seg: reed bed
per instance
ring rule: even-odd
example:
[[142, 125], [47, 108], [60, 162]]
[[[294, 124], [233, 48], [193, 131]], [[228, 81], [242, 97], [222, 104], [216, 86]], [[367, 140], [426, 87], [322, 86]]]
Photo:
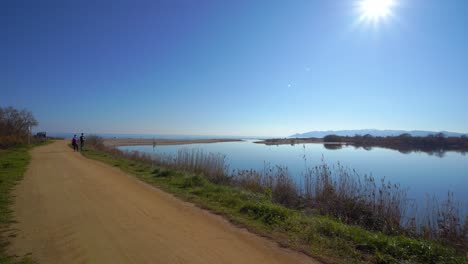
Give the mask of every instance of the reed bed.
[[330, 166], [323, 159], [320, 165], [312, 167], [307, 167], [300, 177], [301, 181], [294, 180], [288, 171], [287, 167], [273, 166], [265, 163], [263, 170], [234, 170], [230, 172], [225, 155], [217, 153], [207, 153], [197, 149], [181, 149], [174, 155], [148, 154], [135, 151], [124, 151], [114, 148], [104, 146], [102, 139], [91, 135], [88, 139], [88, 144], [98, 149], [119, 157], [142, 162], [155, 166], [187, 172], [202, 176], [214, 183], [232, 186], [250, 191], [269, 195], [272, 201], [293, 209], [298, 209], [306, 212], [332, 216], [348, 224], [358, 225], [370, 230], [383, 232], [387, 234], [403, 234], [442, 242], [466, 250], [468, 246], [468, 215], [463, 217], [462, 205], [455, 201], [453, 193], [449, 193], [446, 200], [440, 201], [434, 198], [429, 199], [426, 208], [418, 209], [414, 203], [407, 198], [407, 191], [398, 184], [390, 182], [384, 178], [378, 179], [371, 175], [360, 175], [355, 171], [338, 163]]

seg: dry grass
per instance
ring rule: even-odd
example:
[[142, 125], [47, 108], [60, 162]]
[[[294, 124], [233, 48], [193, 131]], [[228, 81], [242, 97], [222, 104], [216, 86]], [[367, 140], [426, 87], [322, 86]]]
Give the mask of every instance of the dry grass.
[[432, 199], [430, 205], [422, 212], [410, 218], [406, 217], [409, 210], [415, 211], [414, 205], [408, 200], [406, 190], [399, 185], [383, 179], [377, 180], [371, 175], [360, 175], [355, 171], [340, 164], [331, 166], [323, 162], [318, 166], [306, 169], [302, 176], [303, 182], [297, 182], [289, 173], [287, 167], [265, 165], [263, 171], [251, 170], [237, 170], [229, 173], [225, 155], [219, 154], [207, 153], [197, 149], [180, 149], [175, 156], [165, 155], [150, 155], [134, 151], [130, 152], [104, 146], [102, 139], [92, 136], [88, 136], [88, 143], [99, 149], [118, 157], [142, 162], [149, 165], [189, 172], [201, 176], [214, 183], [233, 186], [269, 196], [271, 201], [293, 209], [308, 211], [312, 210], [324, 215], [332, 216], [347, 224], [359, 225], [369, 230], [380, 231], [389, 234], [405, 234], [443, 242], [463, 250], [467, 248], [468, 234], [468, 224], [462, 216], [460, 211], [461, 205], [453, 200], [453, 194], [449, 194], [448, 199], [442, 202]]

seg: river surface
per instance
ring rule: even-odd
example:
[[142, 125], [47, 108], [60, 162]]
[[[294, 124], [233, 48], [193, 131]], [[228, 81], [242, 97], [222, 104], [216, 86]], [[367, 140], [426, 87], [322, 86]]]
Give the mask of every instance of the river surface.
[[[421, 152], [402, 153], [394, 150], [381, 148], [364, 149], [347, 146], [337, 149], [326, 149], [323, 144], [310, 144], [269, 146], [262, 144], [253, 143], [253, 139], [240, 142], [200, 144], [162, 146], [156, 146], [154, 152], [172, 155], [182, 148], [194, 149], [201, 149], [205, 152], [220, 153], [226, 155], [230, 170], [239, 169], [253, 169], [262, 170], [266, 163], [273, 166], [278, 165], [287, 167], [290, 174], [300, 183], [306, 167], [311, 167], [322, 164], [322, 158], [327, 164], [331, 165], [339, 163], [356, 171], [361, 175], [371, 175], [378, 179], [384, 178], [394, 183], [399, 183], [402, 187], [407, 189], [409, 199], [414, 199], [420, 206], [425, 203], [427, 195], [434, 195], [443, 201], [447, 196], [448, 191], [453, 192], [457, 200], [463, 203], [462, 207], [466, 210], [468, 203], [468, 155], [457, 152], [447, 152], [435, 155]], [[124, 146], [119, 148], [123, 150], [138, 151], [153, 153], [152, 146]]]

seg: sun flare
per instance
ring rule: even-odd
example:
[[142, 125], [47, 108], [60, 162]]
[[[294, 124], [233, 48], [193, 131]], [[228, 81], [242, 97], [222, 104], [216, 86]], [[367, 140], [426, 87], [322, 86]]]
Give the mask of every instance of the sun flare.
[[384, 19], [392, 14], [392, 9], [396, 4], [395, 0], [363, 0], [359, 2], [359, 7], [361, 14], [361, 19], [365, 20], [378, 21], [382, 19]]

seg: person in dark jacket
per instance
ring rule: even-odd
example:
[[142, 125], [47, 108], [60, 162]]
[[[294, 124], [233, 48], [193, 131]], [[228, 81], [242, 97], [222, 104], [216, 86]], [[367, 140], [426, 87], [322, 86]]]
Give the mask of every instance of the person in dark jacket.
[[75, 134], [72, 140], [72, 143], [74, 151], [78, 151], [79, 150], [78, 147], [78, 140], [76, 136], [76, 134]]
[[83, 133], [81, 133], [81, 135], [79, 139], [80, 141], [80, 151], [83, 151], [84, 144], [85, 142], [85, 138]]

